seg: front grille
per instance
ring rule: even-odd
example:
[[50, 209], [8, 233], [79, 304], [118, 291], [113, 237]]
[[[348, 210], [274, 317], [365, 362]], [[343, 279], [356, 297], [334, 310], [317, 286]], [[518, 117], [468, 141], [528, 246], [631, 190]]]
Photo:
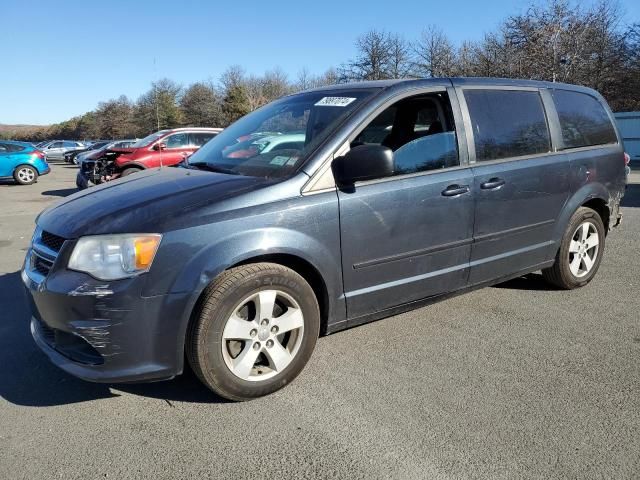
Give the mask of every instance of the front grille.
[[44, 276], [48, 275], [54, 263], [34, 253], [32, 255], [32, 269], [40, 274]]
[[65, 240], [64, 238], [51, 233], [50, 232], [42, 231], [40, 241], [43, 245], [52, 250], [58, 253]]

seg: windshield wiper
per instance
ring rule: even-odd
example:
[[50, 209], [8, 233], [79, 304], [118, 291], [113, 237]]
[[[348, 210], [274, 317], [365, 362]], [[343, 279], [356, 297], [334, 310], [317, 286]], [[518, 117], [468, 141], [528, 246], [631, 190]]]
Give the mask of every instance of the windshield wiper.
[[187, 163], [187, 166], [194, 167], [200, 169], [209, 171], [217, 173], [221, 173], [233, 175], [239, 175], [239, 173], [233, 170], [222, 167], [212, 165], [208, 163], [204, 162], [196, 162], [192, 163]]

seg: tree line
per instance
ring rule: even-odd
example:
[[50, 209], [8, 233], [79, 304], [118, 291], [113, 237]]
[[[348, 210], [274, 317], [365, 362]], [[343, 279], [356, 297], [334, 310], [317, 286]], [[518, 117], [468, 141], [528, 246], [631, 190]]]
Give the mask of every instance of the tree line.
[[[20, 133], [24, 140], [65, 139], [104, 139], [141, 137], [159, 129], [186, 126], [223, 127], [262, 105], [287, 94], [329, 84], [368, 80], [465, 76], [521, 78], [572, 83], [595, 88], [606, 98], [614, 111], [640, 110], [640, 22], [626, 23], [617, 3], [603, 0], [586, 7], [566, 0], [549, 0], [544, 3], [534, 3], [523, 13], [507, 16], [494, 31], [487, 33], [480, 41], [466, 41], [456, 46], [441, 28], [432, 25], [426, 27], [416, 39], [408, 40], [398, 33], [372, 29], [356, 38], [354, 57], [320, 75], [314, 74], [303, 68], [293, 80], [281, 68], [275, 68], [262, 75], [247, 75], [241, 66], [231, 66], [215, 81], [198, 82], [184, 87], [167, 78], [153, 82], [150, 89], [135, 101], [124, 96], [99, 103], [97, 109], [57, 124]], [[3, 132], [4, 137], [10, 137], [13, 132]]]

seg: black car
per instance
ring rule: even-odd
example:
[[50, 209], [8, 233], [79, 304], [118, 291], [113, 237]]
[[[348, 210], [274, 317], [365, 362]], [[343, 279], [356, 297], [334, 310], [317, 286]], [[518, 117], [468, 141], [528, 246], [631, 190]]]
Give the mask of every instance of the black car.
[[93, 143], [89, 146], [87, 148], [71, 150], [64, 154], [64, 161], [71, 164], [78, 163], [74, 160], [78, 154], [89, 151], [98, 150], [106, 145], [112, 141], [98, 141]]
[[[433, 302], [444, 297], [504, 281], [539, 269], [556, 289], [573, 289], [589, 284], [603, 259], [607, 235], [620, 221], [619, 206], [626, 184], [624, 148], [607, 104], [595, 90], [566, 84], [529, 81], [467, 78], [369, 82], [322, 88], [284, 97], [243, 117], [200, 148], [179, 168], [154, 168], [72, 195], [40, 214], [22, 273], [32, 313], [31, 330], [37, 344], [57, 366], [78, 377], [97, 382], [151, 381], [170, 378], [183, 373], [185, 357], [201, 380], [216, 393], [233, 400], [245, 400], [271, 393], [292, 381], [308, 362], [318, 337]], [[275, 150], [255, 148], [240, 155], [232, 147], [240, 140], [264, 132], [305, 132], [304, 144]], [[373, 353], [362, 350], [363, 363]]]

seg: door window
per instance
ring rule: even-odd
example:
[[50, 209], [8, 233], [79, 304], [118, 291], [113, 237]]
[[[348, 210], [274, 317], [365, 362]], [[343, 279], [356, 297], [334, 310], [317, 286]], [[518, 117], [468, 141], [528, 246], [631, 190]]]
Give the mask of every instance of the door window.
[[64, 148], [76, 148], [77, 146], [78, 145], [74, 142], [70, 141], [64, 141], [63, 144]]
[[351, 143], [351, 147], [366, 144], [376, 144], [388, 147], [394, 152], [394, 175], [401, 175], [459, 166], [459, 160], [454, 121], [447, 93], [441, 93], [422, 95], [401, 100], [383, 111], [367, 125]]
[[178, 133], [168, 137], [165, 142], [167, 148], [184, 148], [190, 145], [188, 133]]
[[191, 144], [199, 148], [209, 141], [212, 138], [217, 134], [215, 133], [197, 132], [199, 133], [191, 133]]
[[486, 89], [469, 89], [464, 91], [464, 95], [470, 115], [475, 147], [476, 158], [478, 162], [545, 153], [551, 151], [550, 136], [542, 101], [538, 91]]
[[62, 141], [58, 141], [51, 144], [48, 148], [51, 149], [57, 148], [61, 148], [63, 147], [63, 143]]
[[601, 103], [591, 95], [579, 92], [564, 90], [553, 90], [553, 97], [560, 122], [563, 140], [565, 148], [572, 148], [617, 143], [615, 130], [607, 113]]

